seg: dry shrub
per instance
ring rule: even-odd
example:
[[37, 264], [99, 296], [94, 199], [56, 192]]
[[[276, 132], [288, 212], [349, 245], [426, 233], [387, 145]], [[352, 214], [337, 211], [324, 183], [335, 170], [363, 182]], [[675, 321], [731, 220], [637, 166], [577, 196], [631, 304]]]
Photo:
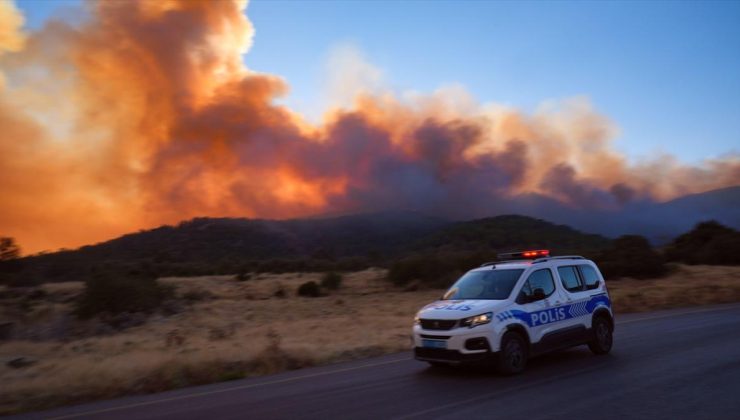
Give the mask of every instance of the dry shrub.
[[227, 339], [233, 337], [235, 333], [235, 329], [233, 325], [226, 327], [214, 327], [209, 330], [209, 340], [214, 341]]
[[278, 332], [271, 328], [267, 331], [266, 337], [268, 341], [267, 349], [270, 350], [278, 350], [280, 346], [281, 338]]
[[251, 274], [246, 272], [240, 272], [235, 276], [235, 280], [242, 282], [247, 281], [251, 279]]
[[120, 314], [126, 312], [151, 312], [160, 306], [162, 302], [173, 294], [172, 288], [162, 285], [155, 278], [118, 275], [99, 275], [85, 282], [85, 289], [76, 306], [76, 314], [82, 318], [89, 318], [100, 313]]
[[314, 360], [306, 356], [301, 357], [290, 353], [281, 348], [281, 343], [282, 339], [279, 333], [273, 329], [269, 329], [266, 335], [268, 343], [264, 350], [246, 364], [245, 369], [250, 375], [261, 375], [312, 366], [317, 363]]
[[287, 297], [287, 294], [283, 286], [279, 284], [278, 285], [278, 286], [275, 291], [274, 290], [273, 296], [279, 298], [283, 298]]
[[322, 288], [330, 290], [337, 290], [341, 285], [343, 279], [342, 275], [335, 272], [328, 272], [323, 276], [320, 284]]
[[297, 291], [297, 296], [310, 297], [321, 297], [321, 292], [319, 286], [316, 282], [312, 281], [308, 281], [300, 285]]
[[166, 347], [181, 347], [185, 344], [186, 338], [183, 334], [179, 329], [175, 329], [168, 332], [165, 339], [165, 343]]

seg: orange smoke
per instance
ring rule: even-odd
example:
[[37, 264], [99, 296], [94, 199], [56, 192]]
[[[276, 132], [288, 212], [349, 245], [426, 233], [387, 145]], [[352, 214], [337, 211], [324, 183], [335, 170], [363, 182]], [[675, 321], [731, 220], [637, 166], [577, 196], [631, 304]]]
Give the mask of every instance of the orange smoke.
[[0, 234], [16, 237], [26, 251], [79, 246], [130, 231], [199, 216], [237, 216], [283, 218], [328, 213], [404, 208], [457, 217], [490, 215], [507, 210], [506, 202], [524, 194], [539, 194], [579, 208], [616, 208], [631, 200], [664, 199], [740, 183], [740, 160], [735, 156], [686, 167], [670, 157], [632, 166], [609, 146], [615, 128], [580, 98], [528, 115], [510, 109], [481, 105], [461, 106], [460, 92], [444, 91], [411, 100], [366, 93], [357, 97], [352, 108], [328, 112], [322, 125], [313, 126], [296, 113], [272, 102], [288, 90], [281, 78], [249, 71], [241, 59], [252, 43], [253, 28], [244, 14], [247, 2], [172, 0], [158, 1], [89, 3], [92, 19], [77, 26], [55, 20], [32, 34], [20, 34], [21, 16], [11, 3], [0, 2]]

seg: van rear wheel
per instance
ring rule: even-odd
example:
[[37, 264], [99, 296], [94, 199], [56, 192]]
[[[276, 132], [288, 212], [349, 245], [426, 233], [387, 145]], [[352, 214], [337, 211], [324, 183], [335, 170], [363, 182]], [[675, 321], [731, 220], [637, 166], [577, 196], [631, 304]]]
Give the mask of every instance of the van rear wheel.
[[602, 316], [597, 318], [593, 322], [593, 337], [588, 345], [590, 349], [594, 354], [601, 355], [609, 353], [612, 347], [613, 343], [612, 329], [611, 325], [607, 319]]

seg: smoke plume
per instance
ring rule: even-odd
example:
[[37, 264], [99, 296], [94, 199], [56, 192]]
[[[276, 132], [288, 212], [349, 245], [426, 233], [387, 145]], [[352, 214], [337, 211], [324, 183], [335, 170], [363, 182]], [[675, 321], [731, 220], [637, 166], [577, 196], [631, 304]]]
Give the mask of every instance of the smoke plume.
[[22, 17], [10, 2], [0, 2], [0, 210], [0, 233], [17, 238], [27, 251], [83, 245], [130, 231], [199, 216], [231, 216], [279, 218], [388, 209], [411, 209], [456, 218], [491, 215], [508, 210], [511, 200], [537, 194], [578, 209], [614, 209], [636, 200], [660, 200], [740, 183], [740, 159], [735, 155], [689, 167], [668, 156], [632, 166], [609, 145], [617, 129], [583, 98], [569, 99], [528, 114], [493, 104], [475, 104], [459, 87], [411, 97], [371, 91], [358, 92], [350, 107], [328, 110], [319, 125], [274, 102], [288, 91], [288, 84], [279, 77], [250, 71], [242, 61], [251, 44], [254, 30], [245, 14], [246, 2], [173, 0], [129, 2], [100, 1], [87, 4], [90, 14], [79, 22], [49, 21], [41, 30], [21, 34]]

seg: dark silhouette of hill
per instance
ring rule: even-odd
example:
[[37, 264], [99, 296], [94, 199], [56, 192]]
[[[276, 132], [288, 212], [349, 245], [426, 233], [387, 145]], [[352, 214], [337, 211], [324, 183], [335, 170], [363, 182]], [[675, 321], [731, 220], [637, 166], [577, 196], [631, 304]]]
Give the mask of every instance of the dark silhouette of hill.
[[579, 251], [593, 251], [602, 249], [609, 245], [609, 240], [602, 236], [594, 234], [586, 234], [565, 225], [557, 225], [543, 220], [525, 216], [513, 215], [506, 215], [469, 221], [453, 223], [419, 240], [414, 247], [414, 251], [422, 251], [434, 248], [439, 250], [460, 251], [494, 251], [499, 252], [522, 248], [544, 248], [549, 249], [555, 254]]
[[22, 258], [23, 271], [19, 275], [45, 281], [81, 280], [100, 271], [137, 272], [158, 275], [186, 275], [228, 273], [257, 270], [272, 271], [352, 269], [375, 265], [383, 265], [396, 258], [412, 254], [438, 254], [477, 251], [492, 252], [530, 247], [549, 247], [556, 251], [603, 249], [610, 241], [602, 236], [581, 233], [571, 228], [524, 216], [501, 216], [463, 222], [451, 222], [413, 212], [382, 212], [319, 219], [271, 220], [223, 218], [198, 218], [178, 224], [130, 234], [105, 242], [73, 250]]
[[333, 258], [363, 255], [373, 251], [382, 252], [388, 249], [394, 250], [408, 244], [415, 238], [446, 224], [446, 221], [412, 212], [383, 212], [379, 213], [352, 215], [323, 219], [307, 219], [277, 220], [232, 218], [198, 218], [182, 222], [176, 226], [165, 226], [128, 235], [96, 245], [83, 247], [73, 252], [90, 257], [105, 259], [144, 259], [153, 258], [161, 260], [218, 260], [232, 258], [260, 259], [310, 257]]

